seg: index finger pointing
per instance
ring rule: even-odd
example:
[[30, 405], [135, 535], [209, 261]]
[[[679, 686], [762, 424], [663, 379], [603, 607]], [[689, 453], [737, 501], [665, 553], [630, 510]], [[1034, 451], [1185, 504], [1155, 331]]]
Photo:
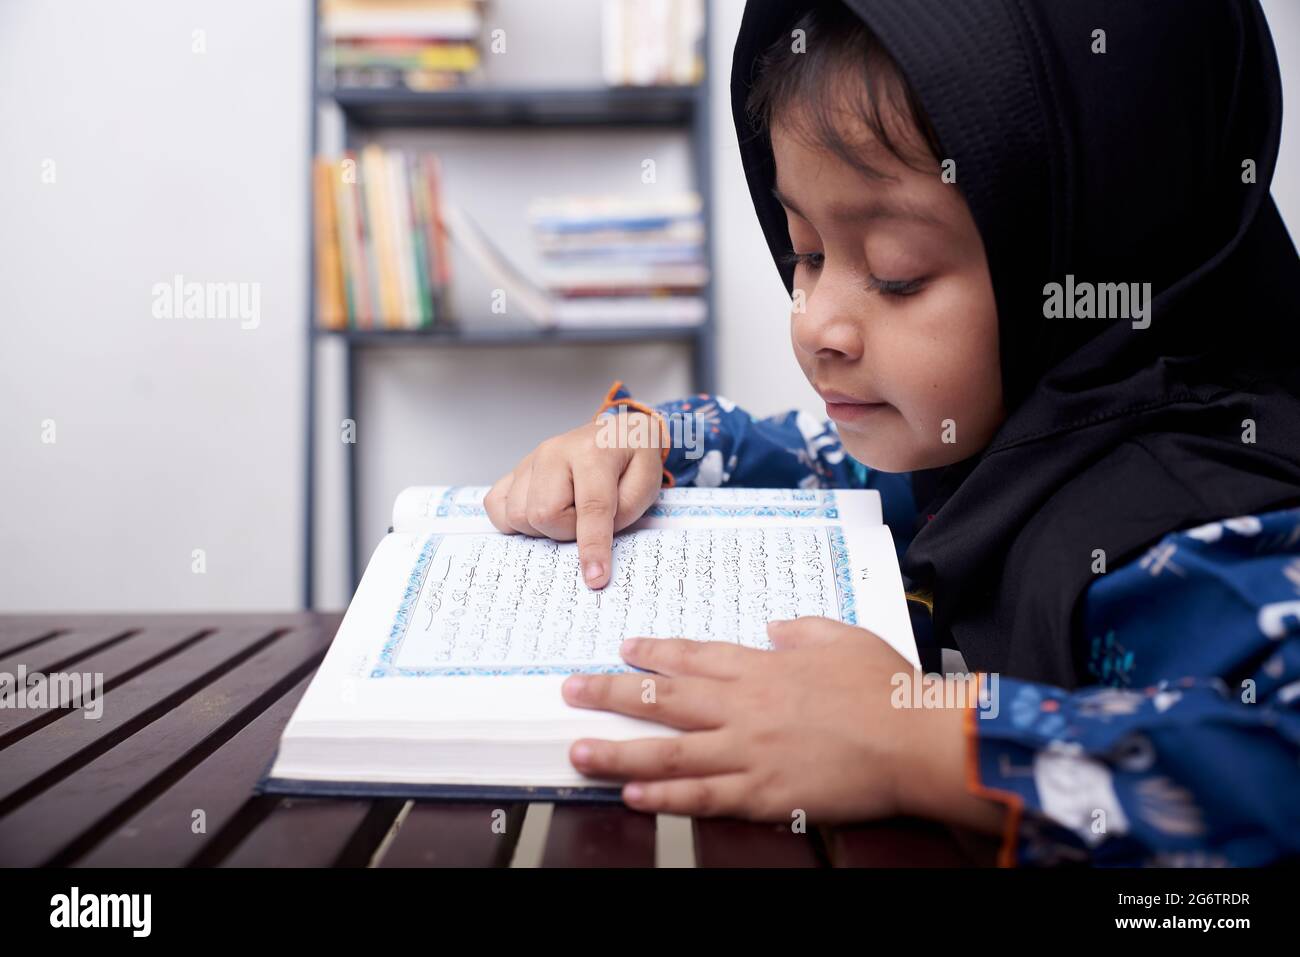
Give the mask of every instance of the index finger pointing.
[[574, 505], [576, 520], [576, 538], [583, 577], [589, 588], [602, 588], [609, 581], [614, 520], [617, 506], [618, 476], [616, 469], [603, 469], [593, 463], [583, 463], [584, 467], [575, 468], [573, 472]]
[[503, 532], [510, 533], [514, 531], [506, 516], [506, 501], [514, 476], [512, 472], [504, 476], [495, 483], [484, 497], [483, 506], [488, 518], [497, 529]]

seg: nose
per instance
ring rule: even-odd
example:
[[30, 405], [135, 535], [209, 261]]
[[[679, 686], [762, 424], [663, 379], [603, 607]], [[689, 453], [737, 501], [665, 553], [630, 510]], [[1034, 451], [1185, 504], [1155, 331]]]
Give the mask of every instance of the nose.
[[864, 347], [861, 323], [863, 306], [861, 293], [849, 281], [842, 281], [825, 269], [813, 288], [804, 295], [801, 303], [798, 288], [792, 308], [792, 338], [796, 348], [810, 356], [822, 359], [839, 359], [856, 360], [863, 355]]

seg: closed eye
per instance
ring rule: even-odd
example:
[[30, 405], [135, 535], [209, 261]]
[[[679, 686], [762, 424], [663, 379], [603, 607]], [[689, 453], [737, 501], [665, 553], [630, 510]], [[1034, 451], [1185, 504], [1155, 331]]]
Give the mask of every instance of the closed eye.
[[[924, 278], [900, 280], [878, 278], [874, 274], [869, 276], [867, 285], [869, 289], [887, 296], [910, 296], [920, 291], [924, 285]], [[802, 266], [815, 272], [823, 268], [826, 254], [818, 252], [810, 252], [804, 253], [790, 252], [781, 254], [780, 263], [794, 267]]]
[[824, 253], [811, 252], [805, 253], [790, 252], [781, 254], [780, 261], [783, 265], [794, 267], [802, 266], [816, 271], [821, 269], [824, 264]]
[[924, 284], [924, 279], [893, 280], [883, 279], [871, 275], [868, 282], [868, 288], [886, 295], [895, 296], [910, 296], [921, 290]]

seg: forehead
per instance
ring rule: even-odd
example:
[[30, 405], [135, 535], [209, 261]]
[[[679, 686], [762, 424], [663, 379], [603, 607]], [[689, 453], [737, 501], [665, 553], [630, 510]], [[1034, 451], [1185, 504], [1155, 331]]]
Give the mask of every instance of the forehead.
[[888, 167], [899, 163], [919, 169], [934, 167], [939, 146], [934, 134], [896, 71], [883, 71], [878, 67], [864, 72], [843, 66], [824, 72], [814, 87], [792, 91], [772, 104], [765, 120], [772, 134], [806, 141], [810, 145], [827, 149], [869, 177], [887, 174]]
[[917, 169], [888, 149], [864, 126], [857, 130], [845, 130], [844, 150], [838, 150], [808, 135], [808, 131], [790, 123], [774, 123], [771, 134], [777, 174], [773, 193], [786, 209], [807, 220], [828, 220], [863, 223], [884, 220], [944, 226], [960, 198], [953, 186], [942, 182], [939, 166], [931, 160], [931, 169]]

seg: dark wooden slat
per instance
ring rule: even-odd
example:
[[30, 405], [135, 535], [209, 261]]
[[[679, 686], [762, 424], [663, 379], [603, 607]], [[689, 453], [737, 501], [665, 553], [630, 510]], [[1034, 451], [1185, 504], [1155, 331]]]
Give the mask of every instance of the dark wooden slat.
[[[264, 623], [269, 616], [245, 614], [201, 617], [193, 614], [113, 614], [91, 613], [62, 614], [0, 614], [0, 659], [6, 659], [24, 647], [35, 647], [40, 641], [67, 634], [80, 633], [89, 641], [139, 629], [146, 624], [150, 629], [171, 628], [188, 628], [195, 631], [211, 624], [211, 619], [219, 619], [223, 627]], [[277, 615], [278, 619], [288, 619], [288, 615]]]
[[207, 674], [228, 665], [230, 661], [265, 640], [271, 632], [263, 627], [220, 632], [205, 639], [154, 669], [150, 669], [121, 685], [105, 697], [103, 716], [97, 721], [85, 720], [68, 712], [34, 734], [21, 738], [0, 752], [0, 815], [7, 814], [20, 801], [74, 771], [78, 764], [88, 762], [146, 724], [185, 694], [188, 685], [201, 681]]
[[[207, 632], [189, 627], [144, 628], [123, 641], [115, 643], [76, 662], [70, 670], [85, 674], [102, 674], [105, 692], [133, 676], [165, 656], [176, 652], [202, 638]], [[34, 727], [64, 717], [56, 712], [71, 705], [68, 694], [63, 694], [58, 701], [51, 700], [45, 709], [0, 709], [0, 750]]]
[[[128, 632], [146, 630], [185, 629], [192, 633], [207, 628], [218, 627], [228, 631], [243, 628], [280, 628], [317, 627], [323, 618], [336, 617], [305, 613], [247, 613], [212, 615], [180, 614], [118, 614], [0, 615], [0, 671], [18, 662], [24, 663], [29, 670], [40, 670], [30, 656], [18, 655], [15, 649], [34, 648], [51, 641], [53, 637], [72, 639], [71, 654], [84, 653], [87, 647]], [[43, 661], [54, 660], [42, 648], [38, 657]], [[44, 637], [43, 643], [35, 640]]]
[[42, 623], [27, 623], [0, 619], [0, 657], [6, 658], [20, 651], [37, 645], [60, 635], [63, 631], [55, 627], [49, 618]]
[[[61, 749], [44, 761], [58, 781], [42, 789], [38, 799], [30, 801], [0, 819], [0, 864], [62, 863], [60, 855], [73, 853], [97, 830], [119, 822], [212, 752], [318, 663], [329, 638], [317, 629], [300, 628], [263, 637], [256, 631], [219, 632], [110, 693], [103, 722], [114, 721], [121, 739], [99, 735], [98, 745], [90, 748], [76, 725], [101, 723], [62, 719], [2, 752], [7, 769], [11, 755], [22, 758], [15, 775], [24, 780], [39, 758], [36, 748]], [[61, 727], [70, 744], [55, 733]], [[61, 754], [72, 748], [72, 759]], [[229, 722], [224, 738], [219, 731]]]
[[870, 823], [827, 828], [824, 837], [832, 866], [839, 867], [954, 867], [969, 866], [974, 863], [946, 826], [934, 822], [910, 818], [900, 818]]
[[724, 818], [710, 818], [693, 820], [695, 860], [698, 867], [825, 867], [817, 829], [810, 826], [807, 833], [795, 834], [788, 823], [756, 823]]
[[[123, 630], [146, 619], [151, 623], [164, 616], [151, 613], [144, 615], [137, 614], [129, 616], [123, 613], [6, 613], [0, 614], [0, 641], [25, 634], [28, 638], [52, 631], [63, 631], [92, 629]], [[0, 650], [4, 650], [5, 646], [0, 644]]]
[[[165, 867], [186, 865], [207, 848], [209, 842], [223, 835], [240, 810], [252, 799], [253, 788], [273, 758], [279, 738], [311, 678], [304, 678], [223, 745], [75, 862], [75, 866], [142, 866]], [[205, 833], [193, 833], [194, 810], [203, 810]]]
[[404, 802], [392, 799], [368, 800], [313, 798], [268, 798], [259, 800], [275, 801], [271, 811], [220, 864], [224, 867], [293, 867], [366, 866], [392, 825]]
[[95, 630], [66, 632], [48, 640], [15, 653], [0, 660], [0, 671], [16, 675], [19, 665], [25, 666], [27, 672], [49, 672], [76, 665], [87, 656], [130, 638], [134, 633], [135, 629], [122, 629], [106, 630]]
[[621, 805], [596, 805], [562, 804], [554, 807], [542, 863], [542, 867], [653, 867], [655, 858], [655, 815], [636, 812]]
[[[526, 808], [525, 804], [436, 803], [416, 802], [405, 817], [393, 839], [375, 865], [383, 867], [501, 867], [508, 866], [520, 833]], [[493, 826], [504, 829], [498, 834]]]
[[[47, 714], [0, 710], [0, 864], [73, 863], [92, 865], [154, 864], [366, 864], [389, 835], [379, 866], [502, 865], [509, 859], [522, 824], [522, 806], [507, 804], [507, 833], [494, 835], [487, 804], [415, 803], [397, 830], [392, 827], [403, 802], [281, 798], [251, 793], [315, 664], [338, 626], [337, 616], [295, 615], [192, 616], [0, 615], [0, 672], [19, 663], [43, 672], [66, 661], [68, 670], [103, 672], [110, 690], [101, 722], [88, 721], [72, 710]], [[695, 853], [700, 866], [751, 866], [832, 863], [836, 866], [941, 866], [993, 864], [998, 841], [921, 821], [897, 820], [792, 835], [788, 828], [709, 819], [695, 823]], [[650, 866], [654, 859], [654, 818], [611, 805], [560, 805], [555, 808], [543, 862], [545, 866]], [[193, 835], [190, 815], [197, 806], [207, 811], [207, 835]], [[297, 639], [286, 633], [262, 645], [278, 629], [301, 631]], [[219, 633], [195, 638], [209, 626]]]

